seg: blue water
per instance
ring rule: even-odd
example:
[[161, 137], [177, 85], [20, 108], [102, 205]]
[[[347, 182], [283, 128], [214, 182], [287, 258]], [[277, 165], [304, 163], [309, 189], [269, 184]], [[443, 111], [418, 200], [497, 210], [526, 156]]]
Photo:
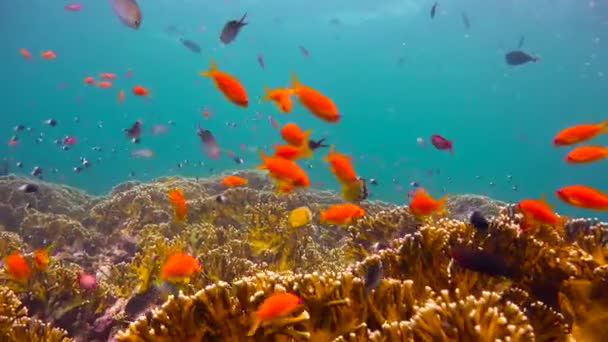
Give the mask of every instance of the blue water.
[[[0, 132], [7, 142], [16, 123], [33, 127], [33, 132], [19, 132], [20, 143], [16, 148], [1, 144], [0, 156], [9, 159], [13, 172], [28, 174], [36, 164], [45, 170], [44, 179], [69, 184], [100, 195], [126, 179], [148, 180], [163, 175], [205, 176], [231, 169], [248, 169], [260, 163], [254, 148], [281, 141], [278, 132], [266, 119], [271, 114], [281, 125], [291, 120], [313, 131], [313, 138], [328, 137], [338, 150], [354, 156], [356, 172], [367, 178], [376, 178], [380, 185], [370, 188], [375, 198], [405, 204], [410, 181], [418, 181], [435, 196], [442, 194], [479, 193], [510, 202], [547, 193], [550, 202], [559, 204], [552, 192], [562, 186], [579, 183], [608, 191], [607, 161], [579, 166], [567, 165], [563, 160], [568, 148], [555, 149], [550, 142], [557, 131], [569, 125], [605, 120], [608, 116], [608, 3], [580, 1], [441, 1], [434, 21], [428, 17], [433, 1], [310, 1], [140, 1], [144, 22], [137, 32], [120, 24], [106, 1], [84, 1], [81, 12], [65, 12], [65, 1], [0, 1], [0, 94]], [[332, 97], [343, 117], [338, 124], [324, 123], [296, 103], [292, 114], [282, 116], [271, 103], [257, 103], [265, 84], [272, 87], [288, 85], [290, 71], [295, 71], [303, 82]], [[198, 76], [196, 72], [207, 69], [212, 56], [221, 69], [239, 77], [249, 94], [250, 106], [244, 110], [226, 101], [209, 79]], [[223, 152], [221, 160], [210, 160], [202, 153], [196, 132], [197, 121], [214, 133], [222, 148], [234, 151], [246, 161], [239, 166]], [[540, 62], [517, 67], [506, 66], [503, 53], [516, 48], [521, 35], [526, 36], [523, 50], [541, 57]], [[249, 22], [234, 43], [223, 47], [217, 37], [225, 21], [240, 18], [245, 11]], [[312, 183], [320, 181], [323, 188], [339, 189], [322, 158], [324, 153], [317, 153], [308, 172]], [[84, 76], [113, 71], [119, 76], [110, 90], [83, 85]], [[164, 29], [174, 24], [204, 49], [202, 55], [193, 54]], [[141, 144], [132, 145], [122, 131], [141, 117], [145, 129]], [[428, 137], [435, 132], [453, 141], [455, 154], [433, 149]], [[79, 142], [66, 152], [52, 142], [65, 135], [75, 135]], [[176, 121], [167, 134], [154, 137], [147, 132], [151, 125]], [[156, 152], [153, 159], [132, 159], [130, 151], [144, 146]], [[131, 95], [130, 89], [136, 84], [144, 85], [153, 95], [148, 101]], [[592, 216], [597, 214], [558, 204], [558, 210], [570, 215]], [[72, 171], [81, 156], [91, 160], [91, 167], [77, 174]], [[57, 53], [56, 60], [43, 60], [38, 54], [50, 48]], [[33, 60], [25, 60], [17, 50], [23, 47], [32, 52]], [[54, 129], [41, 123], [52, 116], [60, 123]], [[460, 15], [465, 10], [472, 26], [465, 30]], [[213, 115], [206, 121], [201, 116], [202, 108], [208, 105]], [[126, 91], [125, 103], [117, 104], [118, 88]], [[256, 60], [258, 52], [264, 55], [266, 70], [261, 69]], [[258, 122], [244, 122], [258, 112], [264, 116]], [[301, 44], [312, 54], [308, 59], [298, 51]], [[421, 149], [415, 138], [424, 137], [428, 146]], [[604, 135], [592, 142], [605, 145], [608, 140]], [[34, 143], [41, 131], [45, 134], [43, 143]], [[339, 18], [341, 25], [329, 25], [331, 18]], [[24, 163], [22, 170], [13, 167], [18, 160]], [[91, 151], [92, 146], [102, 146], [103, 152]], [[232, 121], [238, 124], [237, 129], [225, 126]], [[177, 163], [189, 161], [183, 168], [176, 168]], [[249, 151], [241, 151], [238, 145], [245, 144]], [[132, 78], [122, 77], [131, 68]]]

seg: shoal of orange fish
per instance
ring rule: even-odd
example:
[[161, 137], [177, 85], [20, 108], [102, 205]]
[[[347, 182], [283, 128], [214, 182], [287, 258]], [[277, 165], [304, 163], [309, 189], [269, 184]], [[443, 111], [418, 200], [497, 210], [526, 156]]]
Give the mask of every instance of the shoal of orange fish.
[[294, 294], [288, 293], [275, 293], [266, 298], [255, 313], [254, 323], [249, 332], [248, 331], [248, 336], [253, 336], [261, 322], [273, 321], [287, 316], [291, 314], [303, 305], [302, 299]]
[[580, 146], [575, 148], [568, 153], [565, 158], [566, 162], [573, 164], [587, 163], [599, 160], [604, 158], [608, 156], [608, 148], [601, 146]]
[[48, 246], [48, 247], [36, 249], [33, 256], [33, 263], [35, 267], [41, 270], [47, 269], [46, 268], [50, 262], [50, 258], [48, 253], [49, 249], [52, 246]]
[[271, 100], [278, 108], [279, 112], [283, 113], [287, 113], [291, 112], [293, 104], [290, 95], [293, 94], [293, 90], [288, 88], [279, 88], [271, 89], [265, 86], [265, 95], [262, 97], [262, 101], [266, 101]]
[[219, 70], [216, 64], [212, 58], [210, 61], [210, 67], [208, 71], [199, 72], [199, 75], [213, 79], [215, 85], [229, 101], [241, 107], [248, 108], [248, 96], [242, 84], [233, 76], [225, 72]]
[[608, 210], [608, 195], [594, 188], [583, 185], [570, 185], [557, 190], [555, 193], [558, 198], [566, 203], [575, 207], [596, 210]]
[[430, 216], [434, 214], [441, 214], [446, 212], [445, 203], [447, 199], [447, 195], [445, 195], [436, 200], [431, 197], [423, 188], [417, 188], [415, 192], [413, 197], [410, 202], [409, 207], [411, 213], [418, 218], [424, 218]]
[[336, 106], [331, 99], [318, 91], [306, 85], [301, 84], [295, 73], [292, 73], [292, 91], [298, 98], [301, 104], [317, 117], [327, 122], [334, 123], [338, 122], [340, 119], [340, 115]]
[[278, 157], [267, 156], [263, 151], [258, 151], [262, 160], [262, 164], [256, 167], [260, 169], [267, 169], [271, 178], [275, 179], [278, 192], [290, 192], [296, 187], [308, 187], [310, 183], [309, 179], [305, 172], [293, 161]]
[[551, 225], [556, 228], [561, 229], [567, 220], [567, 217], [557, 215], [546, 201], [544, 195], [539, 199], [525, 199], [520, 201], [517, 206], [518, 210], [523, 214], [524, 218], [521, 227], [522, 231], [527, 231], [543, 224], [547, 225]]
[[230, 176], [225, 176], [222, 180], [223, 184], [229, 187], [235, 187], [245, 185], [248, 183], [248, 180], [242, 177], [237, 176], [233, 175], [228, 175]]
[[188, 254], [182, 252], [178, 252], [170, 255], [162, 265], [160, 271], [160, 278], [162, 281], [177, 282], [188, 282], [195, 274], [200, 272], [202, 268], [197, 259]]
[[184, 195], [182, 190], [178, 188], [168, 190], [168, 199], [174, 210], [175, 221], [182, 222], [185, 220], [187, 213], [187, 205], [185, 200]]

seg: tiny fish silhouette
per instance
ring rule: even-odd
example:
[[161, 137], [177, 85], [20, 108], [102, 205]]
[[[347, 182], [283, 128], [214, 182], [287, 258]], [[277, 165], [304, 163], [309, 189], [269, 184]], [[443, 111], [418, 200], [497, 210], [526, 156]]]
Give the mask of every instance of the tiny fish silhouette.
[[180, 38], [180, 42], [187, 48], [191, 51], [195, 53], [200, 53], [201, 51], [201, 50], [200, 46], [196, 43], [190, 40], [182, 38]]
[[435, 2], [432, 7], [430, 12], [430, 16], [432, 20], [435, 17], [436, 13], [436, 11], [438, 4], [439, 3]]
[[507, 64], [516, 66], [519, 65], [525, 64], [529, 62], [537, 62], [540, 58], [531, 56], [524, 52], [520, 51], [511, 51], [506, 54], [505, 57]]
[[470, 29], [471, 23], [470, 25], [470, 21], [466, 13], [464, 12], [461, 13], [463, 23], [465, 27], [467, 30]]
[[220, 35], [220, 41], [225, 44], [229, 44], [236, 38], [242, 27], [248, 24], [244, 21], [248, 13], [245, 13], [241, 19], [237, 21], [238, 20], [231, 20], [226, 23], [223, 28]]
[[520, 38], [518, 45], [518, 48], [521, 49], [524, 44], [525, 40], [525, 36], [523, 34]]

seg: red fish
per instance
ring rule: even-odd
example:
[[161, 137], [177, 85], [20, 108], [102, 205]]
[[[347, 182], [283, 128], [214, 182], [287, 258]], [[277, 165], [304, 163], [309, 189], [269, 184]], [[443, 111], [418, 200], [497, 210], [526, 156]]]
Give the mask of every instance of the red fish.
[[82, 8], [83, 7], [82, 4], [78, 3], [69, 3], [71, 4], [67, 4], [64, 6], [64, 10], [69, 11], [80, 11]]
[[19, 50], [20, 52], [24, 57], [25, 58], [29, 60], [33, 59], [32, 58], [32, 57], [29, 51], [28, 51], [24, 48], [20, 48]]
[[434, 133], [431, 137], [431, 141], [434, 147], [439, 150], [449, 150], [452, 154], [454, 153], [453, 148], [452, 141], [445, 138], [440, 135]]

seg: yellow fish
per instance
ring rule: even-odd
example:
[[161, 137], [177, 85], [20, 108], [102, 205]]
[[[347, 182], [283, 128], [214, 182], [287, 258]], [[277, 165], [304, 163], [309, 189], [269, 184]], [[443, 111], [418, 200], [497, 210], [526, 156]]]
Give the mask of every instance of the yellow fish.
[[311, 210], [307, 207], [299, 207], [292, 210], [289, 214], [288, 219], [290, 224], [292, 228], [298, 228], [303, 226], [309, 223], [312, 218], [312, 214]]

